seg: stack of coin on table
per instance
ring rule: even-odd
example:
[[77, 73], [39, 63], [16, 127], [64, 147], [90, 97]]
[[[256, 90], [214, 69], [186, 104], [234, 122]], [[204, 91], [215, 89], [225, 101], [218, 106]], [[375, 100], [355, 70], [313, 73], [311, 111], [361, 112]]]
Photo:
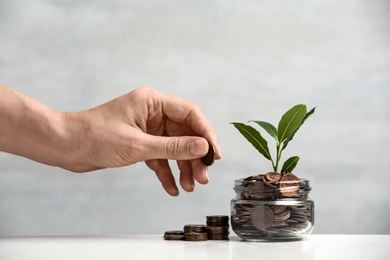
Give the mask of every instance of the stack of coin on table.
[[207, 216], [207, 227], [206, 227], [208, 235], [208, 239], [211, 240], [228, 240], [229, 232], [229, 216], [215, 215], [213, 216]]
[[[227, 240], [229, 235], [229, 217], [222, 215], [216, 215], [212, 216], [207, 216], [207, 225], [199, 224], [189, 224], [184, 226], [184, 230], [180, 230], [166, 231], [164, 235], [164, 240], [177, 240], [196, 241], [219, 240]], [[202, 159], [203, 164], [207, 166], [211, 166], [215, 160], [215, 149], [209, 142], [209, 147], [208, 152]]]
[[206, 225], [199, 225], [193, 224], [191, 225], [186, 225], [184, 226], [185, 240], [188, 241], [207, 241], [208, 239], [208, 235], [206, 227]]
[[183, 230], [173, 230], [171, 231], [166, 231], [164, 235], [164, 239], [167, 240], [184, 240], [185, 236], [185, 234]]
[[201, 224], [188, 224], [184, 226], [183, 230], [166, 231], [164, 235], [164, 240], [177, 240], [196, 241], [219, 240], [228, 240], [229, 232], [229, 217], [222, 215], [216, 215], [214, 216], [207, 216], [207, 225]]

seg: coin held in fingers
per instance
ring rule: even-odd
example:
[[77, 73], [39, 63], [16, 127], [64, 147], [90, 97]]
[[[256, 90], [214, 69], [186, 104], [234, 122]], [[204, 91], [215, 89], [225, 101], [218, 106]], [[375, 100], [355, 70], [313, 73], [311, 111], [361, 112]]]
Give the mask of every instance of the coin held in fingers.
[[209, 148], [207, 153], [203, 158], [202, 156], [202, 161], [204, 165], [209, 166], [210, 166], [214, 163], [215, 159], [215, 149], [209, 142], [208, 145], [209, 143]]

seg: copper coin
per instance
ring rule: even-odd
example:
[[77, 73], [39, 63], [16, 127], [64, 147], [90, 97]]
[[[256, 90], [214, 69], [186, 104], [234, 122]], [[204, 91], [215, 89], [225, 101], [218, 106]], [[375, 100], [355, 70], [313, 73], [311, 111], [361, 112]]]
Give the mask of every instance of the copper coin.
[[202, 156], [202, 161], [204, 165], [209, 166], [210, 166], [214, 163], [215, 159], [215, 150], [213, 146], [209, 143], [209, 149], [207, 154], [203, 157]]
[[228, 226], [229, 224], [229, 216], [223, 215], [212, 215], [210, 216], [206, 216], [207, 221], [206, 222], [207, 226]]
[[251, 221], [254, 226], [258, 229], [261, 230], [265, 230], [273, 224], [274, 220], [274, 214], [272, 210], [272, 209], [267, 206], [263, 205], [259, 205], [254, 208], [251, 214]]
[[289, 222], [285, 221], [277, 221], [273, 223], [272, 227], [287, 227], [289, 226]]
[[208, 239], [211, 240], [224, 240], [228, 239], [229, 231], [229, 227], [227, 226], [209, 226], [207, 227]]
[[275, 214], [274, 219], [275, 217], [275, 221], [282, 221], [286, 220], [290, 217], [291, 213], [291, 211], [287, 209], [282, 212], [277, 214]]
[[166, 231], [164, 235], [164, 239], [167, 240], [183, 240], [185, 236], [184, 231], [180, 230], [174, 230], [172, 231]]
[[206, 232], [206, 225], [200, 224], [188, 224], [184, 226], [184, 229], [183, 227], [185, 233], [201, 233]]
[[263, 175], [259, 174], [259, 175], [250, 176], [244, 179], [243, 181], [246, 182], [261, 181], [263, 181]]
[[297, 195], [299, 191], [300, 187], [299, 179], [293, 174], [291, 173], [287, 173], [282, 176], [280, 180], [280, 192], [281, 192], [283, 196], [290, 197]]
[[187, 233], [186, 231], [185, 236], [185, 240], [188, 241], [207, 241], [208, 239], [208, 233], [206, 232], [191, 232]]
[[274, 214], [277, 214], [283, 212], [287, 207], [287, 205], [276, 205], [271, 207], [274, 212]]
[[245, 190], [245, 194], [246, 198], [251, 199], [260, 200], [264, 200], [268, 199], [272, 197], [272, 193], [270, 193], [270, 188], [267, 188], [267, 186], [265, 186], [263, 181], [256, 181], [246, 186]]
[[272, 188], [278, 188], [279, 186], [279, 181], [281, 178], [281, 174], [276, 172], [269, 172], [263, 176], [263, 180], [266, 185]]
[[281, 174], [276, 172], [268, 172], [268, 173], [264, 175], [264, 180], [268, 182], [278, 182], [281, 178]]

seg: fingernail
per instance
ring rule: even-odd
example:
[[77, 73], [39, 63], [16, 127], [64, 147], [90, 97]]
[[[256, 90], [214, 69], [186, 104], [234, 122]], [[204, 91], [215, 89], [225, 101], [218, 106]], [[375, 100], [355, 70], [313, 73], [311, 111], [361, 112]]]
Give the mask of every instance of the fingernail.
[[171, 190], [169, 191], [171, 192], [167, 192], [172, 196], [175, 197], [179, 195], [179, 193], [178, 189], [173, 189]]
[[201, 140], [195, 140], [191, 142], [189, 148], [191, 154], [196, 156], [200, 156], [204, 155], [205, 151], [204, 146], [203, 144], [205, 143]]

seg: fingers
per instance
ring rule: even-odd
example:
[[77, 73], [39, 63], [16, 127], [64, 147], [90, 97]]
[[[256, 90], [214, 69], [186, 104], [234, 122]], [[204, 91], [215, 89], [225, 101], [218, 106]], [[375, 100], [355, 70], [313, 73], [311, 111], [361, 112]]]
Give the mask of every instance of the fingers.
[[191, 161], [178, 161], [177, 163], [180, 170], [180, 184], [183, 189], [188, 192], [192, 192], [195, 188], [195, 184], [194, 180], [201, 184], [207, 184], [209, 181], [207, 170], [207, 167], [203, 165], [203, 163], [199, 160], [193, 160]]
[[190, 161], [177, 161], [177, 164], [180, 170], [180, 184], [183, 189], [188, 192], [192, 192], [194, 190], [195, 186], [192, 170], [192, 169]]
[[[193, 192], [195, 185], [194, 180], [201, 184], [207, 184], [209, 180], [206, 166], [197, 158], [204, 156], [208, 150], [208, 143], [204, 138], [196, 137], [161, 137], [153, 136], [149, 142], [152, 142], [152, 147], [147, 154], [148, 158], [145, 160], [147, 164], [156, 174], [162, 185], [169, 195], [176, 196], [179, 194], [172, 172], [166, 159], [172, 159], [176, 160], [180, 171], [180, 184], [183, 189], [188, 192]], [[160, 158], [156, 160], [153, 158]]]
[[215, 131], [197, 104], [191, 101], [175, 96], [160, 92], [157, 92], [160, 97], [161, 94], [161, 98], [163, 113], [172, 121], [178, 123], [183, 123], [190, 127], [191, 131], [196, 135], [203, 137], [209, 142], [213, 145], [216, 151], [215, 155], [216, 159], [220, 159], [222, 157]]
[[[209, 180], [207, 171], [207, 167], [202, 164], [201, 160], [194, 160], [192, 161], [178, 161], [177, 163], [180, 170], [180, 184], [183, 189], [187, 192], [192, 192], [195, 187], [195, 180], [201, 184], [207, 184]], [[175, 196], [180, 195], [167, 160], [150, 160], [145, 162], [151, 170], [152, 169], [156, 174], [166, 192], [171, 196]]]
[[151, 169], [155, 172], [163, 187], [168, 194], [172, 196], [176, 196], [179, 195], [179, 192], [167, 160], [149, 160], [151, 161], [146, 161], [146, 163], [150, 169]]
[[191, 162], [190, 160], [193, 173], [193, 176], [196, 181], [201, 184], [207, 184], [209, 181], [208, 170], [207, 166], [204, 165], [200, 159], [197, 160], [192, 160]]

